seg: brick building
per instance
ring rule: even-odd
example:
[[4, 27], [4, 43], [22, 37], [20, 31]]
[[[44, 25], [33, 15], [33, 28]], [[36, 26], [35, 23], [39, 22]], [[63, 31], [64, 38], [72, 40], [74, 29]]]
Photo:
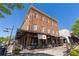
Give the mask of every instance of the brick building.
[[20, 45], [21, 44], [24, 48], [27, 48], [29, 46], [35, 46], [36, 48], [50, 46], [48, 45], [52, 46], [50, 47], [57, 46], [60, 44], [60, 40], [58, 39], [59, 35], [58, 29], [58, 25], [56, 20], [50, 17], [46, 14], [36, 8], [32, 6], [30, 6], [30, 7], [26, 16], [25, 15], [25, 20], [23, 22], [21, 26], [17, 31], [16, 35], [16, 39]]

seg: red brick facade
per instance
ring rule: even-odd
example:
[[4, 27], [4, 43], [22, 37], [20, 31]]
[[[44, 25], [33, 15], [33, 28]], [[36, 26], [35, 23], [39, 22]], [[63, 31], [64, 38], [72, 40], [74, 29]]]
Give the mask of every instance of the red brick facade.
[[53, 19], [44, 13], [40, 11], [34, 7], [31, 6], [28, 11], [27, 16], [26, 14], [25, 19], [21, 26], [19, 30], [17, 30], [16, 36], [16, 40], [18, 40], [19, 44], [20, 44], [25, 48], [29, 46], [32, 46], [32, 42], [33, 43], [35, 47], [42, 47], [50, 45], [53, 47], [54, 46], [58, 46], [59, 43], [60, 45], [60, 40], [57, 38], [59, 37], [58, 26], [57, 21]]
[[[30, 7], [30, 8], [26, 17], [25, 16], [25, 20], [21, 27], [21, 29], [33, 32], [41, 33], [48, 34], [54, 36], [59, 36], [58, 29], [57, 21], [51, 18], [47, 15], [33, 7]], [[35, 30], [33, 29], [33, 25], [37, 25], [37, 30]]]

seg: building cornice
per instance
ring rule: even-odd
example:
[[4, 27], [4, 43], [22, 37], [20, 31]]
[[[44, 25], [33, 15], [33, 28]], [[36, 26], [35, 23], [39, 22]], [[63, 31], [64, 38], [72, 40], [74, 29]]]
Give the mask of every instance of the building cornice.
[[54, 21], [57, 22], [56, 19], [49, 16], [45, 13], [35, 7], [31, 5], [29, 9], [29, 10], [32, 9], [33, 9], [42, 14]]

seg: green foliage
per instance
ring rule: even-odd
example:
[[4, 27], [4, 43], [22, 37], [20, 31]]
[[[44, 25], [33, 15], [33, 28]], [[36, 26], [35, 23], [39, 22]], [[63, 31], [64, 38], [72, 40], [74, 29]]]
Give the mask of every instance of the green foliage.
[[67, 45], [68, 49], [72, 49], [73, 47], [71, 43], [68, 43]]
[[2, 13], [0, 13], [0, 17], [4, 17]]
[[19, 3], [20, 4], [16, 4], [16, 6], [18, 9], [22, 9], [24, 6], [23, 5]]
[[0, 43], [2, 43], [8, 41], [8, 39], [3, 37], [0, 37]]
[[79, 56], [79, 49], [73, 49], [75, 50], [71, 50], [69, 54], [71, 55], [69, 56]]
[[77, 21], [72, 25], [72, 28], [73, 34], [78, 36], [79, 34], [79, 19], [75, 20]]
[[24, 7], [23, 4], [19, 3], [14, 4], [16, 3], [3, 3], [5, 4], [0, 3], [0, 17], [4, 17], [4, 13], [5, 14], [11, 15], [11, 11], [15, 9], [15, 8], [20, 9], [22, 9]]
[[14, 55], [20, 54], [18, 53], [22, 50], [18, 48], [17, 48], [13, 50], [13, 54], [16, 54]]
[[2, 4], [0, 4], [0, 11], [1, 11], [7, 14], [11, 14], [10, 10], [7, 8]]

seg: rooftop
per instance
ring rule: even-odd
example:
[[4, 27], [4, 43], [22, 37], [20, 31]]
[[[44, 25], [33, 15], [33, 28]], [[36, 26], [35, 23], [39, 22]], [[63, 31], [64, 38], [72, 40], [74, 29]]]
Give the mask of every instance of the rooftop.
[[54, 21], [56, 22], [58, 21], [54, 20], [56, 19], [49, 16], [45, 13], [41, 11], [35, 7], [34, 6], [30, 6], [29, 10], [32, 9], [33, 9], [44, 15]]

